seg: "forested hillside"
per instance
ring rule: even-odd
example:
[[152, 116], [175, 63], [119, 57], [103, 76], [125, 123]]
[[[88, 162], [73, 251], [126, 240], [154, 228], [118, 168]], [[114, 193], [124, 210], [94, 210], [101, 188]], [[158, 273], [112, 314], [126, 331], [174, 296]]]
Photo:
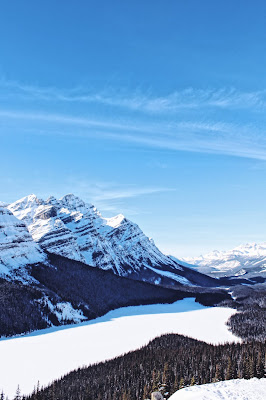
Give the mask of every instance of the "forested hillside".
[[136, 400], [148, 398], [151, 392], [161, 388], [166, 397], [184, 386], [237, 378], [244, 378], [261, 377], [265, 376], [265, 342], [256, 342], [228, 344], [214, 346], [183, 336], [171, 334], [162, 336], [152, 341], [146, 346], [138, 350], [104, 363], [100, 363], [86, 368], [81, 368], [72, 372], [61, 379], [53, 382], [50, 386], [44, 389], [39, 389], [32, 395], [24, 398], [24, 400]]
[[238, 286], [233, 289], [233, 296], [237, 299], [232, 304], [233, 307], [238, 309], [239, 312], [231, 316], [228, 322], [228, 325], [234, 334], [246, 340], [258, 340], [262, 341], [266, 340], [266, 290], [265, 285], [257, 285], [255, 286]]

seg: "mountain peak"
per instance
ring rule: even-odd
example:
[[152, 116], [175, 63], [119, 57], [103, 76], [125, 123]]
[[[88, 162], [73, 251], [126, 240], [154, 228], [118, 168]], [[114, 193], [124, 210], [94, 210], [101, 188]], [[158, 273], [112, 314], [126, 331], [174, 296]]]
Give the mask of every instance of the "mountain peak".
[[36, 209], [41, 205], [44, 203], [43, 200], [36, 198], [38, 197], [34, 194], [30, 194], [30, 195], [24, 197], [12, 203], [8, 206], [8, 208], [18, 219], [23, 220], [27, 222], [29, 222], [34, 214]]
[[32, 194], [28, 195], [18, 200], [14, 203], [12, 204], [18, 203], [16, 204], [20, 203], [24, 205], [28, 204], [29, 203], [39, 202], [40, 201], [35, 194]]
[[60, 199], [61, 203], [67, 207], [67, 208], [74, 209], [84, 208], [85, 206], [85, 202], [77, 196], [71, 193], [69, 194], [67, 194], [61, 198]]
[[106, 221], [107, 225], [114, 228], [120, 226], [121, 224], [122, 223], [126, 221], [126, 219], [124, 215], [123, 214], [119, 214], [115, 216], [110, 218], [106, 218]]

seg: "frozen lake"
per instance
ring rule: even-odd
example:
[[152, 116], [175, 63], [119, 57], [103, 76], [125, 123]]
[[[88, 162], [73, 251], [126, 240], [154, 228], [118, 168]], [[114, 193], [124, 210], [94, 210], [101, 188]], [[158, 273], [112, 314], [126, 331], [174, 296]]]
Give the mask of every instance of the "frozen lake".
[[240, 340], [229, 332], [225, 324], [229, 317], [237, 311], [227, 308], [208, 308], [197, 303], [192, 299], [185, 299], [171, 304], [164, 304], [128, 307], [112, 311], [104, 316], [91, 321], [79, 324], [56, 328], [51, 328], [29, 334], [18, 338], [0, 340], [0, 353], [1, 357], [0, 370], [0, 389], [12, 399], [19, 383], [22, 394], [31, 393], [39, 380], [41, 387], [78, 367], [106, 360], [138, 348], [144, 345], [153, 338], [166, 333], [179, 333], [214, 344]]

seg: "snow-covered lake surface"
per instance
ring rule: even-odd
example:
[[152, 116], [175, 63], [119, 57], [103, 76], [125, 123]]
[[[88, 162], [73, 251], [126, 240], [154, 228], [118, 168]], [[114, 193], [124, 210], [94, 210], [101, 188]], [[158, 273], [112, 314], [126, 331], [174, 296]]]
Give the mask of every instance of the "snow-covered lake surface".
[[173, 394], [169, 399], [170, 400], [240, 400], [265, 400], [266, 396], [266, 378], [259, 379], [254, 378], [249, 380], [239, 379], [221, 382], [202, 385], [185, 388]]
[[156, 337], [166, 333], [179, 333], [214, 344], [240, 340], [229, 332], [225, 324], [229, 317], [236, 311], [228, 308], [209, 308], [203, 306], [191, 299], [185, 299], [171, 304], [164, 304], [128, 307], [115, 310], [108, 313], [104, 316], [91, 321], [72, 326], [47, 329], [16, 338], [0, 340], [0, 392], [3, 388], [5, 394], [12, 398], [19, 383], [22, 393], [27, 394], [32, 392], [39, 380], [41, 386], [45, 385], [78, 367], [106, 360], [143, 346]]

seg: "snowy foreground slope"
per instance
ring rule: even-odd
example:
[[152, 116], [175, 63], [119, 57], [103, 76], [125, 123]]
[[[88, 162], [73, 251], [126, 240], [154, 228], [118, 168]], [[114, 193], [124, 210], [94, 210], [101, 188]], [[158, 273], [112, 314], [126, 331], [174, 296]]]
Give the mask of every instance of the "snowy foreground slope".
[[214, 251], [202, 256], [191, 258], [185, 258], [184, 261], [188, 262], [190, 267], [193, 267], [200, 272], [214, 277], [231, 276], [241, 276], [245, 275], [245, 278], [256, 275], [266, 277], [266, 242], [258, 244], [254, 243], [241, 245], [229, 251]]
[[168, 400], [265, 400], [266, 396], [266, 378], [253, 378], [249, 380], [238, 379], [196, 386], [185, 388], [178, 391], [171, 396]]
[[185, 299], [172, 304], [142, 306], [121, 308], [110, 312], [104, 316], [92, 321], [69, 327], [52, 328], [17, 338], [0, 340], [0, 347], [1, 360], [0, 367], [0, 391], [3, 390], [11, 399], [14, 394], [19, 383], [22, 393], [31, 393], [38, 380], [42, 386], [78, 367], [106, 360], [143, 346], [156, 337], [166, 333], [177, 333], [215, 344], [227, 342], [240, 341], [230, 333], [225, 324], [228, 319], [236, 310], [226, 308], [208, 308], [196, 303], [191, 299]]

